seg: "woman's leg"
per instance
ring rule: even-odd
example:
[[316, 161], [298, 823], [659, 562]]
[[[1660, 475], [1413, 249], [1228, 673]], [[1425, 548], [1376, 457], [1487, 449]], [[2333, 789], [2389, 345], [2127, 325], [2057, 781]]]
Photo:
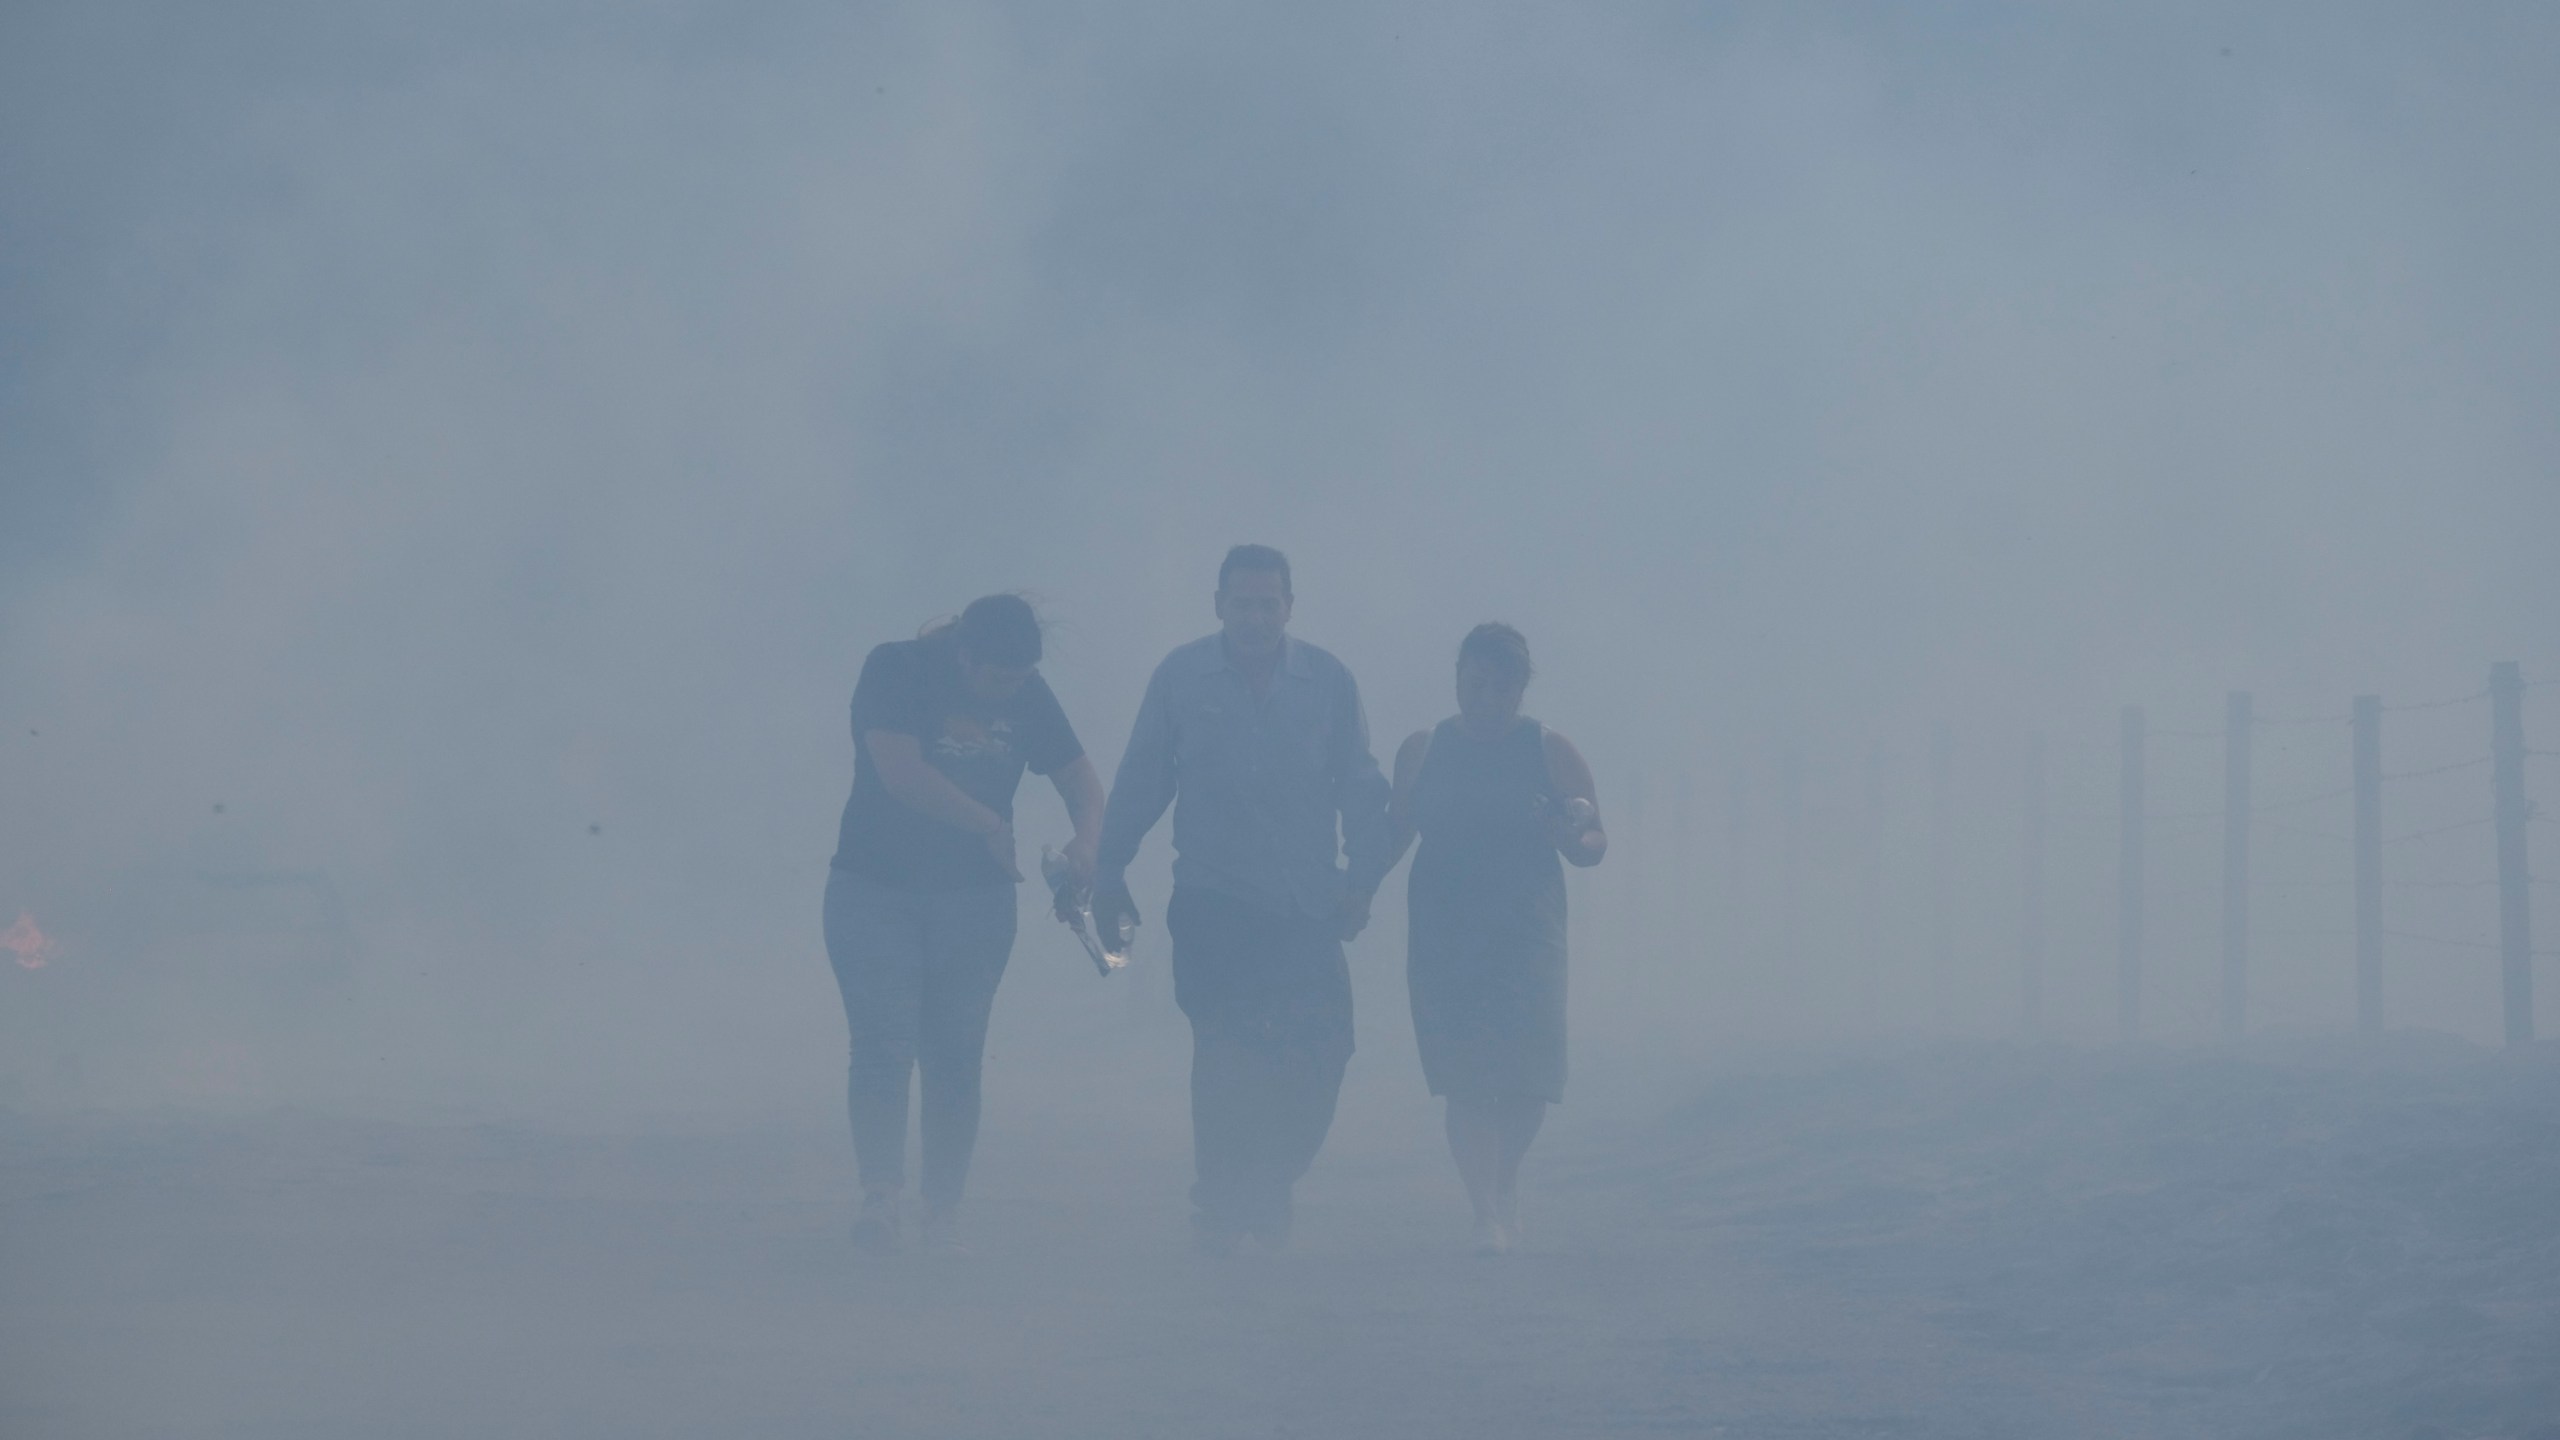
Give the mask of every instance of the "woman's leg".
[[847, 1097], [850, 1127], [866, 1201], [864, 1227], [856, 1237], [874, 1245], [894, 1245], [896, 1197], [903, 1188], [909, 1085], [916, 1061], [924, 976], [925, 934], [917, 896], [839, 871], [831, 872], [823, 919], [825, 943], [843, 1002], [849, 1037]]
[[1499, 1133], [1487, 1097], [1451, 1092], [1446, 1099], [1446, 1126], [1451, 1151], [1479, 1227], [1497, 1222], [1496, 1206], [1501, 1149]]
[[1505, 1229], [1510, 1239], [1517, 1240], [1517, 1185], [1520, 1166], [1543, 1121], [1548, 1103], [1534, 1097], [1502, 1096], [1492, 1106], [1497, 1151], [1493, 1180], [1495, 1221]]
[[923, 1197], [928, 1225], [947, 1223], [962, 1197], [979, 1126], [984, 1045], [992, 1007], [1016, 935], [1017, 893], [1007, 886], [974, 888], [934, 895], [928, 967], [924, 977], [921, 1038]]

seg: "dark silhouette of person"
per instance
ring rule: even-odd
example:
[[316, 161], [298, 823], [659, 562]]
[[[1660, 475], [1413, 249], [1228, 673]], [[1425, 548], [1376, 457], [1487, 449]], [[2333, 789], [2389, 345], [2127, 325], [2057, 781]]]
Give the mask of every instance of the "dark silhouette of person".
[[1408, 738], [1398, 751], [1391, 804], [1392, 858], [1421, 836], [1408, 881], [1408, 984], [1418, 1049], [1431, 1094], [1445, 1097], [1448, 1141], [1474, 1211], [1478, 1249], [1505, 1253], [1518, 1241], [1518, 1170], [1550, 1104], [1562, 1101], [1566, 1074], [1567, 914], [1560, 857], [1582, 867], [1599, 864], [1607, 849], [1589, 767], [1569, 739], [1519, 712], [1532, 669], [1526, 640], [1508, 624], [1488, 623], [1472, 630], [1460, 646], [1456, 677], [1459, 714]]
[[1387, 783], [1372, 755], [1356, 682], [1336, 657], [1285, 633], [1294, 600], [1287, 558], [1272, 548], [1245, 544], [1224, 557], [1214, 598], [1221, 631], [1175, 649], [1153, 672], [1108, 801], [1098, 858], [1096, 914], [1135, 915], [1124, 872], [1153, 824], [1173, 806], [1174, 890], [1166, 911], [1177, 1003], [1192, 1027], [1191, 1099], [1196, 1178], [1192, 1191], [1195, 1244], [1206, 1253], [1232, 1253], [1246, 1238], [1275, 1249], [1289, 1238], [1292, 1189], [1323, 1145], [1353, 1043], [1351, 994], [1343, 944], [1367, 923], [1371, 896], [1388, 867]]
[[880, 644], [866, 659], [850, 705], [857, 766], [825, 897], [824, 935], [849, 1031], [848, 1108], [864, 1200], [852, 1234], [856, 1245], [876, 1252], [900, 1248], [910, 1077], [921, 1072], [923, 1239], [930, 1250], [959, 1251], [954, 1225], [980, 1121], [982, 1056], [992, 1005], [1015, 939], [1019, 871], [1012, 820], [1014, 796], [1025, 768], [1053, 780], [1077, 831], [1066, 855], [1080, 877], [1089, 877], [1104, 804], [1100, 779], [1038, 668], [1043, 632], [1031, 605], [1016, 595], [991, 595], [972, 602], [957, 620], [913, 640]]

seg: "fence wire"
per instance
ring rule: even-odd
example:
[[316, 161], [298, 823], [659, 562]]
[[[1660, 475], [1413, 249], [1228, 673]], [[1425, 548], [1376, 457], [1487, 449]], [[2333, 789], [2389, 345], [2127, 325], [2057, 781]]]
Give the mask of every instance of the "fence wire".
[[[2259, 921], [2346, 920], [2347, 898], [2364, 886], [2376, 886], [2393, 918], [2419, 921], [2417, 928], [2380, 931], [2404, 955], [2501, 953], [2501, 942], [2461, 935], [2495, 914], [2491, 896], [2503, 882], [2484, 873], [2491, 848], [2475, 836], [2506, 818], [2526, 820], [2547, 844], [2546, 827], [2560, 828], [2560, 804], [2537, 805], [2528, 794], [2521, 818], [2509, 810], [2492, 814], [2486, 774], [2517, 752], [2479, 753], [2469, 727], [2490, 731], [2492, 700], [2502, 721], [2512, 718], [2513, 690], [2482, 688], [2360, 710], [2253, 713], [2239, 737], [2228, 727], [2147, 725], [2140, 734], [2149, 768], [2135, 810], [2113, 805], [2114, 774], [2104, 788], [2084, 783], [2127, 758], [2123, 746], [2099, 741], [2091, 731], [2038, 734], [2041, 793], [2054, 803], [2038, 803], [2028, 842], [2052, 860], [2032, 859], [2031, 898], [2051, 936], [2039, 942], [2049, 964], [2082, 947], [2070, 930], [2103, 944], [2106, 914], [2115, 904], [2099, 881], [2110, 874], [2136, 884], [2145, 919], [2138, 940], [2145, 957], [2170, 957], [2173, 988], [2146, 991], [2144, 1003], [2204, 1026], [2217, 1006], [2173, 989], [2193, 982], [2178, 958], [2207, 950], [2228, 932], [2213, 924], [2216, 900], [2230, 897], [2229, 886], [2196, 882], [2208, 873], [2218, 836], [2257, 837], [2250, 845], [2274, 859], [2278, 874], [2246, 876], [2239, 897], [2262, 896], [2264, 909], [2257, 917], [2241, 916], [2245, 937], [2277, 948], [2328, 946], [2354, 941], [2359, 931], [2349, 928], [2268, 928]], [[1948, 890], [1947, 860], [1933, 859], [1925, 866], [1875, 858], [1880, 835], [1916, 825], [1912, 804], [1882, 805], [1872, 790], [1864, 808], [1796, 802], [1799, 836], [1865, 823], [1869, 888], [1880, 873], [1901, 872], [1894, 886], [1918, 902], [1917, 883], [1936, 887], [1934, 927], [1942, 927], [1955, 898]], [[2219, 795], [2202, 777], [2211, 744], [2246, 738], [2258, 733], [2256, 775], [2237, 818], [2226, 804], [2178, 807], [2178, 801]], [[2385, 756], [2421, 762], [2410, 768], [2367, 772], [2362, 780], [2322, 786], [2321, 775], [2344, 780], [2351, 760], [2345, 734], [2357, 715], [2426, 716], [2441, 712], [2445, 719], [2381, 727]], [[2354, 876], [2345, 861], [2360, 839], [2348, 825], [2363, 813], [2350, 808], [2369, 784], [2382, 789], [2391, 817], [2407, 828], [2361, 839], [2383, 847], [2385, 873]], [[2546, 725], [2543, 745], [2520, 747], [2535, 766], [2528, 777], [2548, 792], [2557, 771], [2539, 766], [2560, 756]], [[2246, 1003], [2271, 1015], [2300, 1013], [2252, 981], [2246, 985]], [[2560, 880], [2531, 874], [2522, 882], [2547, 911]], [[1854, 776], [1797, 761], [1803, 785]], [[2499, 806], [2514, 802], [2513, 775], [2498, 772]], [[1819, 911], [1818, 891], [1809, 883], [1800, 896], [1808, 911]], [[2535, 693], [2560, 687], [2557, 675], [2522, 687]], [[1869, 927], [1878, 926], [1876, 895], [1864, 901]], [[1973, 825], [1986, 808], [1957, 801]], [[2470, 963], [2440, 957], [2436, 974]], [[1751, 809], [1763, 824], [1776, 818], [1763, 803]], [[2538, 961], [2560, 954], [2549, 946], [2529, 950]], [[1757, 907], [1764, 927], [1774, 918], [1764, 901]], [[2435, 789], [2417, 787], [2440, 778], [2455, 783]], [[2124, 849], [2129, 837], [2140, 847], [2138, 856]], [[2319, 874], [2334, 862], [2335, 876]], [[2502, 744], [2516, 743], [2509, 729]]]

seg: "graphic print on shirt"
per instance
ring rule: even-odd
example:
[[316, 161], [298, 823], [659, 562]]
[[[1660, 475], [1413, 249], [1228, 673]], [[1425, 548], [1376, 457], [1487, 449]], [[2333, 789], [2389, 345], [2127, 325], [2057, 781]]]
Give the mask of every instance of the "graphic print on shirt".
[[939, 734], [933, 742], [933, 754], [939, 759], [959, 764], [987, 761], [1010, 762], [1014, 753], [1011, 722], [1002, 718], [983, 720], [967, 714], [949, 713], [943, 719]]

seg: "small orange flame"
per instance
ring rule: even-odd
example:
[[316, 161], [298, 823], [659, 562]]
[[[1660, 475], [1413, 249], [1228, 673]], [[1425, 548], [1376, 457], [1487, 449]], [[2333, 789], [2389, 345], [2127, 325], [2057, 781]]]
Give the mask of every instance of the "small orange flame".
[[20, 967], [29, 970], [41, 969], [54, 957], [55, 945], [37, 926], [29, 913], [22, 911], [14, 925], [0, 932], [0, 949], [13, 952]]

